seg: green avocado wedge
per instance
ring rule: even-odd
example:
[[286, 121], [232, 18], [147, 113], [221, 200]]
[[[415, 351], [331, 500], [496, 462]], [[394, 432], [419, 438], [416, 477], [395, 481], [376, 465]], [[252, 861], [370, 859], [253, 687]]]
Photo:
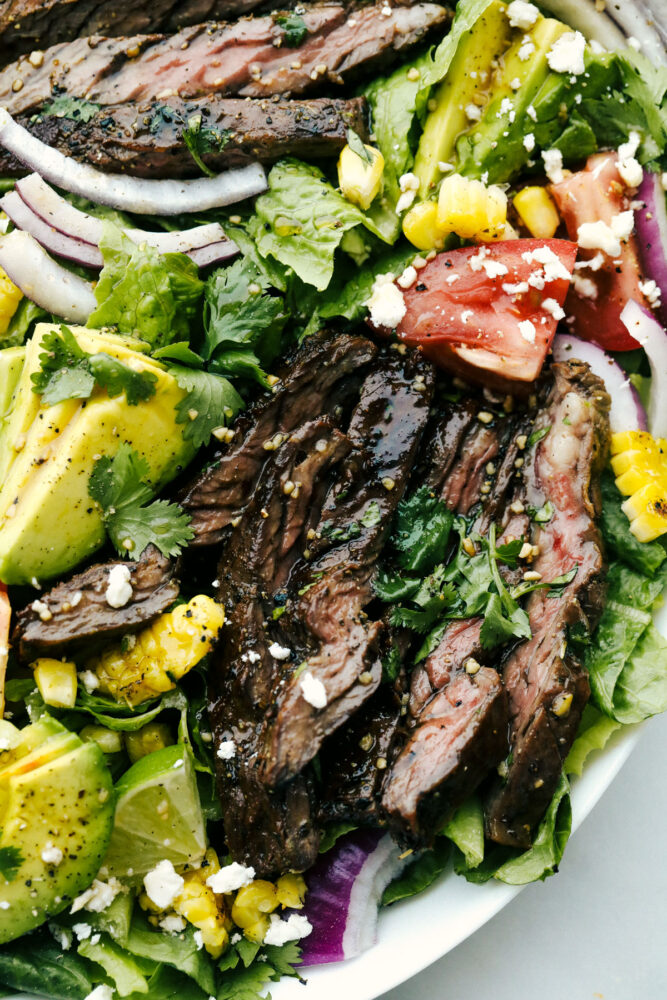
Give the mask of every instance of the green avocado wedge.
[[100, 748], [95, 743], [86, 743], [49, 717], [23, 729], [18, 743], [0, 757], [0, 943], [6, 943], [32, 930], [67, 907], [78, 894], [90, 885], [98, 872], [107, 848], [113, 823], [114, 803], [112, 780]]

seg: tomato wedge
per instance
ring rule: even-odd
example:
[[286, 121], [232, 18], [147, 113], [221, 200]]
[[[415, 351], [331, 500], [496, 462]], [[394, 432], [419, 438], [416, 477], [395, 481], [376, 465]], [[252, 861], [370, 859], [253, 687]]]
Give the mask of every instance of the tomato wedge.
[[576, 245], [564, 240], [521, 239], [459, 249], [440, 254], [418, 273], [416, 281], [404, 293], [406, 313], [396, 330], [397, 336], [407, 344], [419, 347], [435, 364], [467, 379], [505, 391], [514, 391], [533, 382], [539, 374], [554, 335], [568, 288], [577, 252]]
[[[577, 278], [566, 299], [565, 311], [576, 319], [574, 331], [583, 339], [593, 341], [606, 350], [623, 351], [634, 349], [639, 346], [620, 319], [620, 314], [630, 298], [649, 307], [640, 288], [641, 272], [637, 242], [631, 235], [621, 246], [621, 254], [613, 259], [605, 254], [600, 255], [596, 250], [582, 249], [578, 252], [581, 261], [597, 258], [598, 265], [595, 271], [587, 267], [577, 270]], [[561, 182], [550, 186], [550, 191], [558, 207], [570, 238], [576, 241], [579, 226], [588, 222], [604, 222], [609, 226], [613, 217], [628, 209], [630, 200], [616, 165], [618, 154], [611, 152], [590, 156], [584, 169], [564, 178]]]
[[9, 644], [9, 637], [11, 614], [11, 608], [7, 589], [4, 584], [0, 584], [0, 719], [4, 714], [4, 696], [5, 678], [8, 660]]

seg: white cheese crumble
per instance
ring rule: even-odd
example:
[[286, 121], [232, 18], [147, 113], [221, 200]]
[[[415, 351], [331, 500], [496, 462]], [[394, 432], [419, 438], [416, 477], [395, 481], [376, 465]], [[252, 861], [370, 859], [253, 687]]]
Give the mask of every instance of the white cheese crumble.
[[64, 857], [63, 851], [58, 847], [49, 842], [41, 852], [41, 859], [46, 864], [52, 864], [56, 866], [62, 862]]
[[50, 933], [63, 951], [69, 950], [71, 948], [73, 937], [71, 930], [50, 923], [48, 926]]
[[93, 912], [100, 913], [107, 909], [123, 888], [121, 883], [112, 876], [107, 883], [96, 878], [90, 887], [77, 897], [73, 902], [69, 913], [73, 914], [83, 909]]
[[577, 242], [581, 248], [599, 250], [613, 258], [620, 256], [622, 242], [627, 240], [631, 234], [634, 227], [634, 214], [632, 210], [627, 210], [612, 217], [609, 225], [601, 220], [594, 222], [582, 223], [577, 229]]
[[409, 172], [399, 176], [399, 186], [401, 193], [396, 205], [396, 213], [400, 214], [410, 208], [414, 200], [419, 187], [419, 178], [413, 173]]
[[175, 914], [171, 915], [167, 915], [159, 921], [160, 927], [165, 931], [171, 934], [176, 934], [185, 930], [186, 926], [186, 922], [183, 917]]
[[131, 575], [130, 569], [127, 566], [118, 564], [112, 567], [108, 574], [108, 581], [105, 596], [106, 601], [109, 606], [116, 609], [124, 607], [132, 597], [133, 593], [132, 587], [130, 583]]
[[251, 664], [258, 662], [261, 658], [260, 654], [254, 651], [250, 650], [240, 656], [243, 662], [248, 662]]
[[372, 325], [392, 329], [397, 327], [404, 317], [407, 309], [402, 292], [394, 283], [393, 274], [380, 274], [375, 278], [370, 297], [366, 304], [370, 314]]
[[473, 271], [477, 272], [483, 269], [491, 280], [492, 279], [508, 273], [508, 267], [499, 261], [488, 259], [489, 252], [486, 247], [481, 247], [478, 253], [469, 258], [468, 264]]
[[572, 74], [578, 76], [585, 72], [584, 55], [586, 40], [580, 31], [567, 32], [558, 38], [547, 55], [547, 61], [550, 68], [555, 72]]
[[268, 648], [268, 652], [274, 659], [282, 661], [289, 659], [291, 655], [291, 649], [282, 646], [277, 642], [273, 642]]
[[467, 309], [462, 312], [460, 318], [462, 323], [466, 326], [468, 321], [474, 314], [473, 310]]
[[[550, 247], [544, 246], [531, 251], [522, 253], [522, 259], [528, 263], [536, 262], [543, 265], [544, 273], [544, 279], [548, 282], [559, 279], [570, 281], [570, 274]], [[532, 286], [533, 283], [529, 277], [529, 282]]]
[[595, 271], [599, 270], [606, 260], [604, 256], [600, 251], [591, 258], [586, 260], [577, 261], [574, 266], [575, 270], [588, 269]]
[[91, 937], [92, 931], [92, 926], [85, 923], [76, 923], [71, 928], [79, 941], [86, 940]]
[[399, 277], [398, 276], [397, 282], [401, 288], [406, 289], [412, 286], [417, 278], [417, 271], [412, 265], [408, 265], [405, 269]]
[[89, 694], [96, 690], [99, 686], [99, 681], [95, 673], [90, 670], [79, 672], [79, 678], [83, 684], [86, 690]]
[[593, 300], [597, 298], [598, 294], [598, 288], [594, 281], [590, 278], [584, 276], [577, 272], [572, 275], [572, 284], [577, 294], [581, 297]]
[[532, 152], [535, 147], [535, 137], [533, 133], [527, 133], [523, 139], [523, 145], [527, 152]]
[[532, 104], [526, 108], [526, 113], [531, 120], [537, 122], [537, 114], [536, 110]]
[[555, 298], [545, 298], [541, 304], [541, 308], [552, 316], [557, 321], [563, 320], [566, 314]]
[[641, 143], [641, 135], [635, 131], [631, 131], [627, 142], [620, 145], [617, 152], [618, 157], [616, 164], [619, 174], [625, 185], [630, 188], [635, 188], [639, 187], [643, 179], [643, 170], [635, 156]]
[[202, 950], [204, 946], [203, 937], [201, 930], [195, 930], [193, 936], [196, 946], [198, 950]]
[[233, 759], [236, 755], [236, 743], [232, 740], [222, 740], [217, 750], [217, 757], [222, 760], [228, 760]]
[[303, 674], [299, 681], [300, 686], [304, 700], [317, 709], [322, 709], [326, 707], [327, 703], [327, 697], [326, 690], [322, 681], [314, 677], [309, 670]]
[[206, 884], [216, 894], [224, 894], [233, 892], [251, 884], [255, 877], [255, 869], [251, 866], [245, 866], [236, 862], [232, 862], [210, 876], [206, 880]]
[[161, 910], [167, 909], [184, 888], [184, 880], [175, 870], [171, 861], [165, 859], [157, 864], [144, 878], [144, 886], [149, 899]]
[[276, 914], [271, 914], [270, 925], [264, 937], [263, 944], [281, 946], [290, 941], [299, 940], [309, 935], [313, 929], [306, 916], [296, 913], [292, 913], [287, 920], [283, 920]]
[[105, 984], [101, 984], [96, 987], [86, 996], [85, 1000], [111, 1000], [114, 995], [115, 991], [113, 988]]
[[472, 122], [481, 120], [481, 109], [475, 103], [469, 102], [464, 108], [464, 112], [468, 120]]
[[557, 149], [551, 149], [542, 151], [541, 155], [543, 160], [546, 175], [552, 183], [557, 184], [563, 180], [563, 161], [562, 152]]
[[520, 295], [528, 292], [530, 287], [527, 281], [522, 281], [517, 283], [503, 283], [501, 287], [505, 293], [511, 296]]
[[518, 52], [519, 58], [522, 62], [527, 61], [535, 51], [535, 45], [529, 37], [526, 37], [520, 47]]
[[518, 328], [522, 338], [531, 344], [535, 342], [536, 329], [532, 321], [528, 320], [518, 322]]
[[8, 910], [11, 906], [10, 902], [6, 901], [7, 900], [4, 900], [0, 901], [0, 910]]
[[650, 279], [639, 283], [639, 288], [653, 310], [659, 307], [661, 303], [661, 290], [654, 279]]
[[512, 0], [507, 9], [507, 15], [509, 19], [510, 26], [524, 30], [530, 28], [536, 21], [539, 15], [539, 11], [537, 7], [531, 3], [520, 0]]

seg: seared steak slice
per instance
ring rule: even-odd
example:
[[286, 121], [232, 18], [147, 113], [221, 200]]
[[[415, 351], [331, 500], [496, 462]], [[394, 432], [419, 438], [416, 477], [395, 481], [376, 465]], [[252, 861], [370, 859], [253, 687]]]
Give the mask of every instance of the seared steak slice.
[[136, 0], [1, 0], [0, 5], [0, 58], [5, 62], [22, 54], [88, 35], [116, 36], [176, 29], [211, 19], [226, 19], [244, 14], [261, 4], [262, 0], [157, 0], [149, 4], [140, 3]]
[[[106, 641], [137, 630], [151, 622], [174, 602], [179, 594], [179, 583], [175, 576], [175, 564], [160, 554], [154, 546], [148, 546], [138, 562], [118, 560], [92, 566], [41, 595], [38, 602], [46, 607], [35, 610], [32, 603], [18, 613], [12, 640], [21, 659], [27, 661], [39, 656], [58, 656], [64, 653], [70, 654], [82, 646], [95, 642]], [[106, 598], [110, 570], [118, 565], [127, 567], [131, 575], [132, 597], [126, 605], [120, 608], [111, 607]]]
[[226, 450], [218, 453], [213, 463], [180, 496], [179, 501], [192, 518], [191, 524], [195, 534], [193, 545], [210, 545], [220, 541], [231, 523], [238, 517], [250, 498], [263, 467], [272, 456], [276, 440], [292, 431], [307, 419], [329, 409], [329, 401], [336, 398], [335, 387], [357, 372], [375, 356], [377, 350], [368, 338], [322, 333], [309, 338], [281, 370], [279, 383], [238, 418], [234, 425], [235, 437]]
[[[319, 750], [320, 744], [369, 698], [381, 680], [381, 664], [377, 649], [383, 622], [369, 620], [364, 608], [373, 598], [372, 583], [378, 557], [389, 532], [394, 512], [406, 486], [428, 414], [434, 380], [433, 367], [416, 352], [401, 355], [389, 349], [378, 361], [362, 386], [360, 400], [352, 414], [348, 435], [353, 447], [323, 505], [319, 524], [315, 525], [308, 545], [307, 564], [299, 568], [292, 584], [286, 610], [278, 623], [281, 644], [292, 650], [292, 657], [274, 691], [272, 709], [264, 724], [261, 779], [273, 788], [301, 771]], [[308, 686], [318, 688], [322, 698], [309, 700]]]
[[[274, 688], [286, 666], [275, 649], [278, 622], [273, 621], [274, 602], [306, 544], [310, 504], [317, 492], [317, 482], [350, 449], [349, 441], [324, 418], [319, 418], [295, 431], [263, 468], [253, 496], [229, 542], [220, 565], [220, 595], [228, 620], [211, 666], [209, 711], [214, 735], [218, 783], [224, 814], [226, 841], [233, 859], [252, 864], [258, 873], [268, 875], [291, 870], [300, 871], [310, 866], [317, 855], [318, 835], [312, 819], [311, 794], [308, 778], [300, 775], [273, 791], [260, 780], [262, 723], [272, 704]], [[300, 482], [299, 488], [285, 491], [286, 482]], [[233, 752], [226, 758], [220, 746], [231, 746]]]
[[529, 502], [540, 508], [548, 498], [555, 510], [549, 523], [536, 526], [534, 539], [541, 552], [532, 567], [548, 582], [577, 568], [576, 575], [558, 598], [549, 598], [545, 590], [533, 592], [527, 606], [533, 636], [517, 648], [504, 667], [504, 679], [510, 702], [510, 755], [507, 777], [492, 793], [486, 807], [487, 834], [496, 842], [519, 847], [529, 847], [534, 831], [554, 793], [564, 761], [574, 739], [590, 689], [583, 667], [568, 648], [568, 629], [579, 623], [592, 630], [599, 616], [604, 596], [604, 560], [595, 516], [599, 509], [599, 478], [606, 456], [609, 431], [608, 418], [609, 400], [602, 383], [584, 364], [576, 361], [552, 366], [555, 381], [546, 407], [536, 421], [536, 429], [549, 428], [549, 432], [537, 446], [524, 480]]
[[[88, 162], [102, 170], [149, 177], [187, 177], [200, 175], [200, 171], [182, 138], [183, 129], [193, 117], [201, 116], [204, 128], [214, 130], [221, 140], [221, 149], [202, 156], [209, 168], [219, 171], [254, 161], [271, 162], [287, 155], [320, 159], [336, 157], [346, 142], [347, 129], [351, 128], [367, 141], [369, 136], [367, 103], [364, 98], [292, 100], [274, 101], [226, 98], [212, 96], [188, 102], [171, 97], [167, 105], [156, 101], [149, 105], [132, 103], [103, 107], [87, 122], [48, 114], [20, 116], [19, 121], [40, 140], [81, 161]], [[0, 172], [19, 176], [26, 172], [21, 162], [9, 154], [0, 152]]]
[[444, 7], [431, 3], [392, 7], [384, 0], [372, 4], [347, 6], [335, 2], [310, 5], [302, 15], [309, 34], [297, 49], [285, 45], [285, 29], [274, 16], [249, 18], [225, 25], [199, 24], [167, 37], [141, 35], [120, 39], [103, 39], [97, 36], [53, 46], [45, 52], [42, 64], [35, 67], [27, 56], [0, 72], [0, 103], [14, 114], [43, 107], [55, 94], [67, 94], [104, 105], [160, 100], [167, 105], [173, 97], [192, 98], [212, 93], [256, 97], [331, 90], [331, 85], [350, 81], [358, 72], [394, 58], [395, 53], [426, 39], [430, 31], [444, 26], [450, 16]]

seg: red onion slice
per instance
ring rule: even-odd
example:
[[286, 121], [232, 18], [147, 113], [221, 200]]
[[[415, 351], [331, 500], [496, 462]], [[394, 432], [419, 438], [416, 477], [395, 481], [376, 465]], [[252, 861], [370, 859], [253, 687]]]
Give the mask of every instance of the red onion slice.
[[49, 312], [69, 322], [84, 324], [97, 305], [92, 285], [64, 268], [53, 260], [30, 234], [18, 230], [0, 237], [0, 265], [11, 279], [21, 290], [26, 297]]
[[654, 316], [633, 300], [629, 300], [621, 314], [621, 319], [630, 333], [644, 349], [649, 359], [652, 377], [648, 419], [649, 430], [654, 437], [667, 437], [667, 333]]
[[552, 349], [554, 361], [564, 362], [575, 358], [587, 363], [593, 372], [602, 379], [611, 398], [610, 425], [612, 431], [647, 430], [646, 414], [637, 392], [626, 374], [618, 363], [601, 348], [596, 345], [573, 336], [560, 334], [556, 336]]
[[303, 966], [331, 963], [354, 957], [372, 946], [376, 939], [378, 908], [383, 891], [407, 863], [399, 857], [399, 848], [390, 836], [378, 830], [359, 830], [341, 838], [331, 850], [321, 856], [306, 876], [308, 887], [304, 912], [314, 930], [301, 942]]
[[[34, 173], [17, 182], [16, 190], [33, 214], [43, 220], [48, 227], [70, 238], [97, 248], [102, 238], [103, 224], [100, 220], [76, 208], [44, 182], [38, 174]], [[155, 232], [138, 229], [123, 229], [124, 233], [138, 245], [145, 243], [162, 253], [177, 252], [188, 254], [200, 267], [230, 258], [240, 252], [235, 243], [227, 238], [221, 224], [210, 223], [185, 230], [169, 232]], [[37, 234], [32, 228], [28, 230], [39, 239]], [[100, 255], [97, 266], [102, 266], [102, 259]]]
[[50, 226], [41, 218], [35, 214], [16, 192], [12, 191], [0, 198], [0, 207], [16, 227], [32, 235], [40, 245], [55, 255], [85, 266], [100, 269], [103, 265], [103, 258], [98, 248], [62, 233]]
[[642, 262], [646, 276], [655, 281], [662, 294], [661, 305], [655, 309], [665, 326], [667, 323], [667, 219], [666, 194], [663, 188], [661, 174], [646, 172], [637, 196], [646, 206], [635, 211], [635, 226]]
[[235, 203], [259, 194], [268, 188], [264, 168], [258, 163], [224, 172], [212, 178], [200, 178], [193, 180], [146, 179], [103, 173], [90, 166], [67, 157], [57, 150], [43, 143], [16, 122], [5, 109], [0, 109], [0, 143], [23, 163], [57, 186], [95, 202], [133, 213], [165, 216], [202, 211]]

